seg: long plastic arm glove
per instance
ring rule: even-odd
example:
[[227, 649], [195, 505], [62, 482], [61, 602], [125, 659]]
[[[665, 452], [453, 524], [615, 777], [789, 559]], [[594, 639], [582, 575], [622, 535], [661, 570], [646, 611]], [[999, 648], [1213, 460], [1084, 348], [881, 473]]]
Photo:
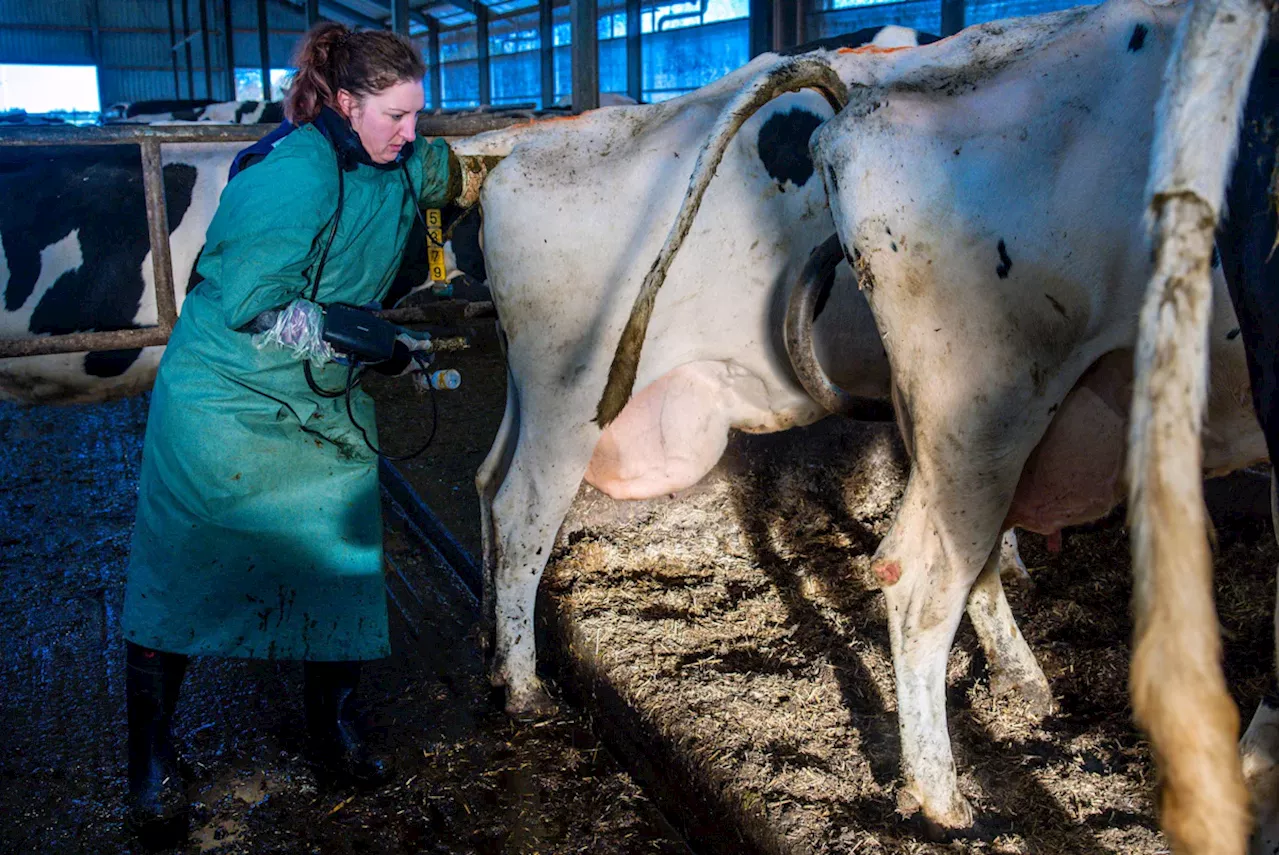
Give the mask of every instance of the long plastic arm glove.
[[296, 299], [283, 308], [262, 313], [254, 320], [253, 327], [259, 330], [251, 340], [256, 348], [278, 347], [287, 349], [296, 360], [308, 359], [317, 368], [335, 359], [335, 353], [328, 343], [323, 340], [324, 312], [320, 305], [304, 299]]

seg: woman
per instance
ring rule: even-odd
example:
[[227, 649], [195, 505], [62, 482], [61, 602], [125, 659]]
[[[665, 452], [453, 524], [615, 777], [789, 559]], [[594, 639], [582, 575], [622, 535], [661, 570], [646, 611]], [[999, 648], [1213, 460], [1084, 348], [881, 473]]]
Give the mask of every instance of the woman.
[[205, 280], [187, 298], [156, 377], [145, 440], [139, 502], [122, 623], [126, 640], [130, 818], [139, 832], [186, 825], [186, 804], [169, 728], [188, 655], [303, 660], [310, 759], [327, 778], [374, 784], [387, 776], [383, 764], [366, 751], [350, 725], [349, 705], [362, 661], [389, 655], [376, 459], [360, 429], [376, 444], [372, 401], [358, 389], [334, 398], [319, 391], [345, 389], [349, 374], [318, 341], [317, 305], [378, 303], [388, 292], [419, 206], [438, 207], [459, 196], [462, 172], [444, 141], [415, 142], [415, 118], [423, 106], [424, 63], [407, 40], [385, 31], [351, 32], [338, 23], [315, 26], [300, 47], [285, 113], [296, 127], [263, 160], [235, 177], [224, 191], [198, 267]]

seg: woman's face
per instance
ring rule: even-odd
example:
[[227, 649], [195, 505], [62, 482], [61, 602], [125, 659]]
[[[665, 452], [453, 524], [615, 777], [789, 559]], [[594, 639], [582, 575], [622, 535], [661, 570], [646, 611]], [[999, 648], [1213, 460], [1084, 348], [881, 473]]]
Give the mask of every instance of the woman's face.
[[424, 89], [421, 81], [403, 81], [377, 93], [368, 95], [361, 99], [344, 90], [338, 91], [338, 104], [374, 163], [388, 163], [395, 160], [402, 147], [415, 139], [417, 114], [424, 108]]

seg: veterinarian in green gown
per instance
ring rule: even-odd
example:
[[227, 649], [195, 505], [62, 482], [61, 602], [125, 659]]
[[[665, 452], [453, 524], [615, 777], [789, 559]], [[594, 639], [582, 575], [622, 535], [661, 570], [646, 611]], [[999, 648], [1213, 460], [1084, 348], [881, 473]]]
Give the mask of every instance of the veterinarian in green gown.
[[[361, 738], [352, 707], [363, 661], [389, 654], [376, 457], [361, 431], [377, 446], [372, 400], [361, 389], [342, 396], [349, 372], [320, 341], [320, 306], [378, 303], [387, 296], [419, 207], [475, 200], [480, 179], [464, 182], [462, 169], [444, 141], [418, 141], [414, 124], [424, 102], [422, 56], [406, 38], [387, 31], [352, 32], [340, 23], [322, 22], [311, 29], [298, 47], [284, 110], [290, 121], [235, 158], [238, 168], [252, 155], [261, 159], [232, 177], [222, 195], [197, 268], [203, 280], [188, 294], [158, 371], [149, 412], [123, 615], [129, 760], [127, 823], [149, 848], [178, 845], [187, 833], [190, 805], [171, 729], [189, 655], [301, 660], [307, 740], [303, 753], [320, 783], [377, 787], [389, 779], [388, 765]], [[397, 337], [397, 357], [374, 366], [385, 373], [399, 373], [428, 342], [405, 333]], [[314, 362], [312, 383], [303, 371]]]
[[[123, 618], [125, 638], [136, 644], [166, 652], [275, 659], [366, 660], [389, 654], [376, 458], [346, 414], [343, 397], [325, 399], [309, 389], [299, 360], [283, 347], [256, 348], [243, 328], [260, 313], [306, 297], [338, 200], [337, 151], [315, 124], [307, 124], [285, 137], [264, 161], [236, 176], [225, 189], [197, 269], [205, 280], [187, 297], [157, 375], [146, 434], [137, 518]], [[418, 205], [440, 207], [449, 185], [449, 151], [443, 141], [418, 142], [404, 169], [357, 162], [344, 176], [344, 203], [316, 302], [361, 304], [382, 301], [396, 273]], [[373, 401], [359, 388], [351, 393], [353, 414], [375, 444]], [[347, 379], [346, 367], [330, 362], [314, 374], [321, 389], [341, 389]]]

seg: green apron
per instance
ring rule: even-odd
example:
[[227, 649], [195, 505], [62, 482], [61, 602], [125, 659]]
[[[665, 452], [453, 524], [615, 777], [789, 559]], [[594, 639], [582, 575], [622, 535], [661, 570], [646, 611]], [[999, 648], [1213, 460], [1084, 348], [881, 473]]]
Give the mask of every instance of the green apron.
[[[344, 398], [325, 399], [310, 390], [300, 363], [282, 348], [256, 349], [241, 328], [260, 313], [308, 295], [310, 275], [327, 240], [337, 202], [337, 161], [329, 141], [311, 124], [289, 134], [262, 162], [236, 176], [225, 188], [197, 269], [206, 279], [188, 295], [158, 370], [149, 412], [122, 625], [128, 641], [174, 653], [322, 661], [371, 659], [389, 655], [376, 459], [347, 415]], [[396, 273], [412, 225], [414, 202], [438, 208], [448, 187], [448, 148], [441, 140], [419, 143], [406, 165], [418, 199], [412, 199], [403, 172], [360, 165], [345, 174], [345, 202], [320, 285], [317, 301], [365, 304], [383, 300]], [[376, 445], [372, 400], [358, 388], [351, 393], [352, 412]], [[313, 373], [321, 389], [343, 388], [348, 369], [332, 363]]]

